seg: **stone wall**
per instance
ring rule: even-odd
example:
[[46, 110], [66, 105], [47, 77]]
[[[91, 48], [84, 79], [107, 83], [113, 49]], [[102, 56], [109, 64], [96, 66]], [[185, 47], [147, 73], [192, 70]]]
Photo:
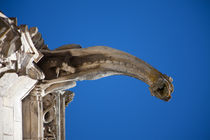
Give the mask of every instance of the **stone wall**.
[[30, 34], [25, 25], [18, 27], [16, 18], [7, 18], [4, 14], [0, 12], [0, 140], [22, 140], [22, 100], [32, 89], [37, 82], [38, 77], [43, 77], [42, 73], [35, 67], [33, 63], [38, 61], [42, 56], [36, 49], [32, 42]]
[[36, 80], [31, 79], [25, 76], [19, 76], [15, 73], [6, 73], [1, 77], [0, 82], [0, 117], [1, 115], [0, 124], [0, 140], [22, 140], [22, 101], [21, 101], [29, 92], [33, 87], [36, 82]]

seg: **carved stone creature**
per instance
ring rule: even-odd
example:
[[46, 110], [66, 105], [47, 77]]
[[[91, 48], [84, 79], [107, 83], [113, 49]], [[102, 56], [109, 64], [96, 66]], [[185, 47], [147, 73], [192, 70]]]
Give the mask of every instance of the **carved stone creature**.
[[150, 65], [138, 58], [129, 54], [109, 47], [102, 46], [98, 46], [86, 48], [81, 48], [81, 46], [74, 44], [62, 46], [57, 49], [53, 50], [41, 50], [41, 52], [44, 56], [38, 63], [39, 68], [43, 71], [45, 75], [45, 79], [40, 82], [38, 87], [46, 92], [43, 93], [47, 94], [54, 91], [68, 89], [76, 86], [76, 81], [89, 80], [93, 80], [113, 75], [125, 75], [133, 77], [143, 81], [150, 86], [149, 89], [152, 96], [155, 96], [162, 100], [167, 101], [171, 98], [171, 94], [173, 91], [172, 78], [160, 72], [154, 68]]
[[[140, 80], [141, 80], [150, 86], [149, 89], [152, 95], [161, 99], [167, 101], [171, 98], [171, 94], [173, 91], [172, 78], [169, 77], [163, 74], [145, 62], [138, 58], [127, 53], [108, 47], [102, 46], [98, 46], [86, 48], [82, 48], [80, 45], [74, 44], [62, 46], [54, 50], [49, 50], [37, 28], [33, 27], [28, 30], [27, 25], [16, 26], [17, 22], [16, 19], [9, 19], [5, 17], [0, 18], [1, 23], [0, 36], [0, 76], [9, 71], [17, 72], [20, 75], [27, 75], [31, 78], [39, 81], [33, 90], [33, 92], [41, 92], [43, 96], [48, 94], [48, 93], [65, 90], [76, 86], [76, 81], [89, 80], [93, 80], [112, 75], [124, 75], [131, 76]], [[22, 64], [19, 66], [16, 64]]]

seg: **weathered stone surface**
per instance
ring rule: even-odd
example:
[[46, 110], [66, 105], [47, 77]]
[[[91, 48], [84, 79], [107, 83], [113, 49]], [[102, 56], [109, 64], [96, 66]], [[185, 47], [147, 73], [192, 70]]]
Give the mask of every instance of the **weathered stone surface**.
[[[1, 91], [5, 91], [3, 93], [1, 92], [0, 103], [0, 115], [2, 119], [0, 119], [0, 139], [2, 136], [3, 139], [13, 139], [13, 135], [15, 139], [16, 140], [22, 140], [22, 101], [21, 101], [28, 93], [33, 87], [36, 82], [36, 80], [31, 79], [25, 76], [21, 76], [17, 77], [17, 75], [12, 73], [8, 73], [3, 76], [3, 77], [6, 76], [7, 78], [6, 77], [7, 82], [8, 80], [12, 83], [8, 86], [9, 85], [3, 86], [1, 84], [1, 88], [0, 91]], [[14, 77], [10, 79], [7, 77]], [[4, 87], [8, 90], [6, 90], [2, 87]], [[1, 81], [2, 79], [2, 78], [0, 79]]]
[[9, 95], [8, 96], [9, 89], [13, 88], [14, 84], [17, 84], [18, 76], [16, 73], [6, 73], [1, 77], [0, 82], [0, 96], [8, 97]]
[[13, 130], [14, 126], [13, 114], [14, 116], [13, 112], [13, 108], [3, 107], [2, 113], [3, 119], [3, 131], [4, 135], [13, 135], [14, 129]]
[[40, 96], [35, 96], [30, 94], [22, 100], [22, 112], [23, 118], [22, 116], [23, 124], [22, 122], [23, 128], [23, 139], [43, 139], [43, 125], [42, 104], [42, 100]]
[[17, 122], [19, 121], [14, 121], [14, 137], [15, 139], [13, 140], [22, 140], [22, 121]]
[[2, 98], [3, 100], [3, 106], [6, 107], [13, 108], [14, 106], [13, 98], [8, 97], [4, 97]]
[[[4, 139], [3, 138], [3, 119], [0, 119], [0, 140]], [[3, 101], [1, 96], [0, 99], [0, 116], [3, 117]]]
[[22, 101], [20, 100], [16, 100], [18, 101], [13, 100], [14, 106], [14, 121], [17, 121], [22, 123], [22, 108], [21, 110], [22, 106]]
[[5, 135], [3, 136], [3, 140], [15, 140], [13, 139], [14, 137], [13, 136]]

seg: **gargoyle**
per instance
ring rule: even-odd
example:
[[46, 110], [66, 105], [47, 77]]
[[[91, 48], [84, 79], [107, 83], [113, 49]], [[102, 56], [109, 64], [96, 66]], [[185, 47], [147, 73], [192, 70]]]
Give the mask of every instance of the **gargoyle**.
[[172, 78], [160, 72], [142, 60], [134, 56], [124, 52], [109, 47], [101, 46], [97, 46], [93, 47], [83, 48], [80, 45], [73, 44], [69, 45], [65, 45], [51, 51], [46, 49], [40, 50], [44, 56], [37, 65], [42, 70], [45, 75], [45, 79], [40, 82], [38, 86], [40, 89], [45, 90], [45, 94], [55, 91], [60, 90], [65, 90], [76, 86], [76, 81], [89, 80], [93, 80], [113, 75], [125, 75], [133, 77], [143, 81], [150, 86], [149, 88], [151, 95], [156, 97], [162, 100], [167, 101], [171, 98], [171, 94], [173, 91]]

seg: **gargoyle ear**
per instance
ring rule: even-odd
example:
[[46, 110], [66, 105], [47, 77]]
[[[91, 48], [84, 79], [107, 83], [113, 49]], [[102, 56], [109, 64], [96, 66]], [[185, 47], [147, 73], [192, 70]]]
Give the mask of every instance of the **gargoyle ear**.
[[66, 44], [68, 45], [64, 45], [57, 48], [54, 50], [63, 50], [72, 49], [76, 49], [83, 48], [78, 44]]
[[169, 81], [172, 82], [173, 82], [173, 78], [171, 77], [169, 77]]
[[173, 78], [169, 76], [168, 76], [165, 74], [163, 74], [166, 79], [167, 79], [171, 82], [173, 82]]

